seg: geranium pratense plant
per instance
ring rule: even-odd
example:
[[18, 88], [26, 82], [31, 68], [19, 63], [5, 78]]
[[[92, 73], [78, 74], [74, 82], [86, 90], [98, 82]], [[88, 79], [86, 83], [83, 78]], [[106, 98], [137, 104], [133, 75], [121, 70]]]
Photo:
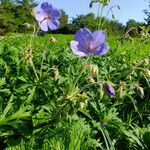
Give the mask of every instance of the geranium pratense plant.
[[75, 35], [75, 40], [71, 41], [70, 46], [71, 44], [71, 48], [74, 54], [79, 55], [77, 56], [82, 57], [90, 55], [102, 55], [106, 54], [109, 49], [109, 47], [106, 43], [105, 45], [106, 39], [106, 35], [104, 31], [100, 30], [98, 30], [92, 33], [89, 29], [85, 28], [81, 28], [83, 29], [78, 30]]
[[46, 31], [48, 31], [48, 28], [52, 29], [50, 30], [55, 30], [59, 27], [60, 23], [58, 19], [61, 17], [61, 13], [59, 9], [58, 11], [58, 9], [53, 7], [52, 5], [47, 2], [45, 2], [41, 4], [41, 10], [37, 12], [36, 11], [35, 17], [38, 22], [39, 22], [39, 27], [40, 25], [41, 30]]

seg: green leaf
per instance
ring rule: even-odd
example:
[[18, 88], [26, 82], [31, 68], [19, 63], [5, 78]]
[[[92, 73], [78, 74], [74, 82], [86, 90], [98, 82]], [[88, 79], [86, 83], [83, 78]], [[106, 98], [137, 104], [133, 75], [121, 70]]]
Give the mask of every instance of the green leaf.
[[35, 93], [36, 86], [34, 86], [32, 90], [29, 91], [30, 94], [29, 95], [26, 101], [27, 104], [30, 104], [32, 100]]
[[1, 87], [6, 84], [5, 78], [0, 78], [0, 87]]
[[12, 105], [13, 95], [11, 95], [10, 99], [7, 105], [4, 110], [2, 116], [1, 114], [0, 120], [3, 120], [6, 116], [8, 112], [9, 112], [12, 107]]

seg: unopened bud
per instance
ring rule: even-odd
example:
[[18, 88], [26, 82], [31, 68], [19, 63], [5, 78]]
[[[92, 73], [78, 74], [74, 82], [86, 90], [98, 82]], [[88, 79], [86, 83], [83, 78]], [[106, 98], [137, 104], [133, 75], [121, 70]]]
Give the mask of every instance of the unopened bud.
[[32, 16], [36, 16], [35, 15], [37, 12], [37, 10], [33, 9], [32, 8], [30, 12]]
[[55, 80], [57, 80], [59, 77], [59, 71], [56, 67], [55, 69], [54, 67], [53, 72]]
[[121, 9], [119, 5], [117, 6], [119, 10]]
[[107, 92], [110, 96], [114, 96], [115, 95], [115, 91], [112, 85], [107, 83], [105, 83], [105, 88]]
[[112, 17], [115, 21], [115, 16], [116, 15], [112, 14]]
[[54, 37], [50, 37], [49, 40], [51, 43], [56, 43], [57, 41]]
[[28, 23], [24, 23], [23, 25], [28, 29], [32, 26]]
[[149, 63], [149, 60], [148, 59], [144, 59], [143, 62], [143, 63], [146, 67]]
[[33, 56], [29, 54], [27, 54], [27, 58], [26, 56], [28, 62], [31, 64], [33, 63], [32, 60]]
[[90, 67], [90, 72], [92, 76], [95, 75], [97, 75], [99, 71], [99, 69], [97, 65], [95, 65], [91, 64]]
[[143, 72], [146, 77], [150, 78], [150, 70], [148, 69], [144, 69], [144, 72]]
[[89, 83], [95, 83], [95, 81], [92, 77], [88, 77], [88, 79], [87, 79]]

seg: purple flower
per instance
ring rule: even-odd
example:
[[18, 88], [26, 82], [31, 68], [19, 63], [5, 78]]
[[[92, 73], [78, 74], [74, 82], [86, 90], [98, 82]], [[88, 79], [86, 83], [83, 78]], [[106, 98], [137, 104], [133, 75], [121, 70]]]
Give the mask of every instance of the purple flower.
[[75, 35], [75, 40], [71, 41], [70, 46], [71, 44], [71, 48], [74, 54], [79, 55], [77, 56], [82, 57], [90, 55], [102, 55], [106, 54], [109, 49], [109, 47], [106, 43], [105, 45], [106, 38], [106, 34], [102, 30], [98, 30], [92, 33], [91, 32], [90, 30], [86, 28], [81, 28], [83, 29], [78, 30]]
[[114, 96], [115, 95], [115, 91], [113, 87], [109, 84], [105, 83], [105, 88], [108, 93], [110, 96]]
[[57, 9], [52, 7], [52, 5], [47, 2], [45, 2], [41, 4], [41, 11], [38, 11], [35, 15], [36, 20], [39, 22], [39, 27], [40, 25], [41, 30], [46, 31], [48, 31], [48, 27], [49, 28], [52, 30], [56, 30], [59, 26], [60, 23], [58, 19], [60, 18], [61, 14], [61, 12]]

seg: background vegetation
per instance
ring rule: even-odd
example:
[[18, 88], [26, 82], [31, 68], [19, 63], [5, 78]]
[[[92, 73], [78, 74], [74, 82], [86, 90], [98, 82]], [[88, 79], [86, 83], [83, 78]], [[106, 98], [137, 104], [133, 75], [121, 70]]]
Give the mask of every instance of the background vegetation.
[[[20, 32], [29, 32], [30, 30], [27, 31], [24, 24], [29, 23], [32, 27], [33, 22], [35, 25], [35, 20], [33, 15], [32, 14], [34, 13], [33, 10], [37, 4], [33, 1], [35, 0], [0, 0], [0, 34], [3, 35], [9, 32], [15, 32], [19, 33]], [[70, 21], [69, 20], [68, 16], [64, 10], [61, 10], [62, 14], [62, 16], [60, 20], [61, 24], [58, 30], [51, 32], [52, 33], [72, 34], [76, 32], [79, 28], [87, 27], [88, 28], [92, 31], [96, 30], [99, 18], [95, 16], [96, 15], [92, 13], [85, 15], [78, 15]], [[103, 29], [110, 35], [123, 35], [125, 32], [130, 30], [129, 34], [133, 37], [138, 36], [139, 32], [140, 34], [141, 28], [139, 27], [145, 26], [147, 26], [146, 27], [150, 25], [150, 14], [149, 10], [144, 10], [145, 15], [146, 15], [145, 19], [146, 23], [139, 23], [132, 19], [128, 21], [126, 25], [124, 25], [115, 19], [115, 17], [113, 13], [112, 16], [113, 20], [110, 20], [105, 17], [102, 18], [103, 22]], [[94, 24], [92, 23], [95, 22]]]

